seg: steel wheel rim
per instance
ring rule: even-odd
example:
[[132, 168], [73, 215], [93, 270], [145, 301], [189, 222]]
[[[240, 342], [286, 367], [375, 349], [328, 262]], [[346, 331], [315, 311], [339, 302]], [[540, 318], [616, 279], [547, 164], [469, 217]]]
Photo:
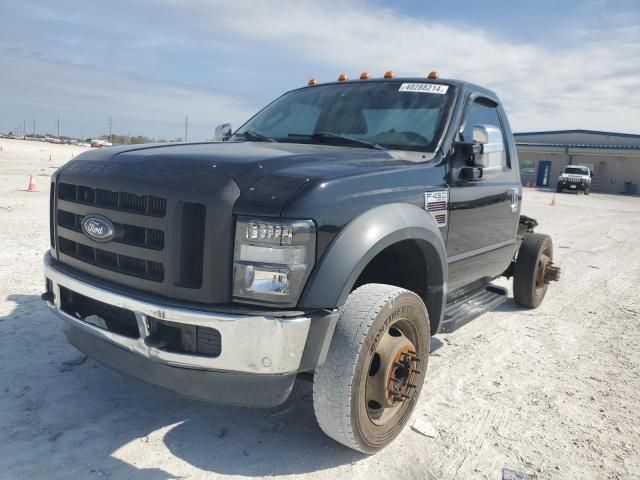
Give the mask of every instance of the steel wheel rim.
[[400, 318], [387, 328], [368, 359], [368, 374], [365, 387], [365, 405], [368, 417], [371, 423], [378, 426], [386, 426], [397, 418], [401, 418], [403, 413], [412, 402], [418, 389], [415, 382], [420, 373], [418, 365], [420, 353], [415, 341], [411, 337], [415, 338], [415, 332], [412, 332], [411, 324], [407, 318]]

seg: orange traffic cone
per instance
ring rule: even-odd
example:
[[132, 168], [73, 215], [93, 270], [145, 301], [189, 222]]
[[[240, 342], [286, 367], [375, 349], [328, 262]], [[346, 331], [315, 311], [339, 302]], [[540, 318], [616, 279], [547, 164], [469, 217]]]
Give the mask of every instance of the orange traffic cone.
[[553, 195], [552, 199], [549, 205], [551, 206], [555, 206], [555, 195]]
[[33, 192], [37, 191], [35, 180], [33, 176], [34, 175], [30, 175], [29, 185], [28, 186], [28, 190], [29, 192]]

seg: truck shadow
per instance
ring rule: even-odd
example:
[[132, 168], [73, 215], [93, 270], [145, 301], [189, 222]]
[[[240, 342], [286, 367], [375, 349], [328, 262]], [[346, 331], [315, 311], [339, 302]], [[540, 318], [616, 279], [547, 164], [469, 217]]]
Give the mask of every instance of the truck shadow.
[[[0, 471], [14, 472], [17, 478], [44, 478], [42, 472], [49, 472], [46, 478], [89, 478], [104, 476], [151, 479], [174, 478], [191, 471], [190, 467], [220, 474], [251, 476], [282, 475], [318, 471], [358, 461], [366, 457], [336, 443], [324, 435], [316, 423], [312, 406], [311, 383], [303, 380], [296, 383], [292, 397], [282, 406], [269, 410], [216, 405], [189, 399], [116, 373], [83, 356], [66, 342], [60, 324], [37, 295], [10, 295], [2, 307], [12, 303], [14, 307], [8, 315], [0, 317], [0, 355], [3, 383], [0, 393], [0, 444], [11, 445], [10, 451], [0, 457]], [[170, 472], [157, 468], [159, 458], [163, 459], [162, 465], [169, 465]]]
[[513, 298], [509, 297], [505, 302], [497, 306], [493, 311], [496, 312], [514, 312], [527, 311], [531, 310], [531, 309], [517, 304]]

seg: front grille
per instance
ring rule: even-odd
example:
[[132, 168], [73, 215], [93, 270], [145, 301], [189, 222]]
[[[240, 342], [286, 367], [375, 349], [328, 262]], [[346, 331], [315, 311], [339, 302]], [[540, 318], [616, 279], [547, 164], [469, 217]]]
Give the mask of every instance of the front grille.
[[[233, 241], [233, 206], [239, 195], [237, 185], [227, 177], [213, 174], [192, 177], [185, 185], [177, 180], [176, 171], [157, 172], [151, 164], [131, 170], [131, 163], [122, 162], [86, 162], [76, 169], [73, 161], [56, 176], [51, 207], [52, 242], [56, 261], [110, 285], [168, 298], [209, 304], [229, 302], [231, 287], [229, 279]], [[91, 215], [108, 220], [113, 226], [114, 234], [110, 240], [101, 242], [83, 231], [82, 222]]]
[[73, 241], [59, 235], [58, 240], [58, 247], [61, 253], [93, 265], [128, 275], [137, 277], [156, 282], [164, 282], [164, 265], [159, 262], [137, 258], [101, 249], [86, 245]]
[[[113, 223], [117, 233], [113, 241], [115, 242], [157, 250], [162, 250], [164, 247], [164, 232], [160, 230], [132, 225]], [[82, 215], [58, 209], [57, 216], [59, 226], [78, 232], [82, 232], [82, 221], [84, 217]]]
[[85, 296], [61, 286], [60, 289], [60, 298], [62, 311], [78, 319], [91, 324], [99, 328], [132, 338], [139, 338], [140, 334], [137, 321], [134, 313], [128, 310], [101, 302]]
[[167, 204], [166, 199], [160, 197], [148, 195], [140, 195], [132, 193], [119, 191], [114, 191], [80, 185], [65, 183], [58, 184], [58, 198], [67, 201], [94, 205], [101, 208], [105, 208], [137, 213], [154, 216], [165, 216]]

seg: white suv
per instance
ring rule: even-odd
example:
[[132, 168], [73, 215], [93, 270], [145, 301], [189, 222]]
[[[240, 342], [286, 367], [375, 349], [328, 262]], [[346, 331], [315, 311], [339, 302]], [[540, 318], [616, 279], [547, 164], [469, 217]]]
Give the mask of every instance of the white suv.
[[591, 178], [594, 174], [589, 167], [577, 165], [567, 165], [559, 177], [556, 191], [559, 193], [565, 190], [579, 191], [583, 191], [586, 196], [591, 192]]

